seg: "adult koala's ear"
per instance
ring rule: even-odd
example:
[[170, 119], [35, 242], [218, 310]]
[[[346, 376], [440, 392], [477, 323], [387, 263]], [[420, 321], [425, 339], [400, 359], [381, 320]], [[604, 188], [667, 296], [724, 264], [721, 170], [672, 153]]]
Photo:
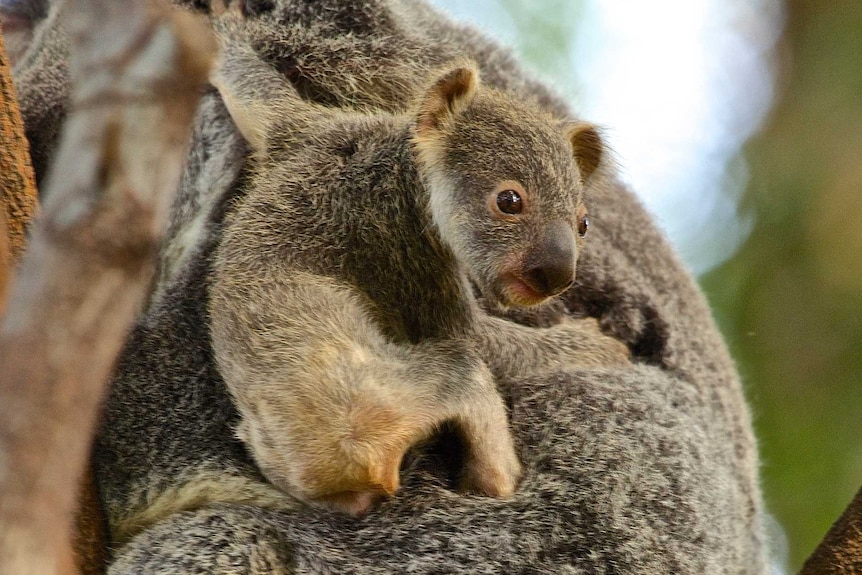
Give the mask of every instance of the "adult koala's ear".
[[598, 168], [605, 154], [605, 147], [598, 130], [594, 125], [585, 122], [569, 123], [565, 128], [565, 135], [572, 145], [574, 157], [578, 166], [582, 180], [586, 181]]
[[419, 103], [416, 119], [416, 135], [420, 140], [441, 131], [448, 121], [455, 117], [472, 102], [479, 84], [479, 73], [473, 65], [465, 64], [450, 69], [436, 78], [431, 86], [425, 92]]

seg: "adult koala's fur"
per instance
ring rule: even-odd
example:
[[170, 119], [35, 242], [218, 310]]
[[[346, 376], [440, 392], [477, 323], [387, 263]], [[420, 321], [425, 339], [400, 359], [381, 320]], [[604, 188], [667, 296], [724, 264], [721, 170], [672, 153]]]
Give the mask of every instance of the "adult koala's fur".
[[[115, 540], [112, 573], [692, 573], [766, 573], [756, 450], [737, 375], [701, 294], [632, 194], [617, 183], [593, 191], [587, 201], [594, 224], [578, 265], [577, 284], [557, 305], [518, 320], [549, 326], [562, 314], [596, 316], [604, 328], [628, 344], [637, 363], [630, 368], [577, 370], [500, 382], [511, 408], [511, 424], [526, 474], [514, 498], [504, 501], [460, 494], [451, 488], [459, 454], [449, 435], [414, 453], [405, 463], [400, 494], [359, 521], [298, 505], [264, 481], [243, 445], [232, 434], [238, 417], [211, 358], [207, 311], [210, 258], [219, 241], [222, 218], [234, 198], [243, 194], [242, 166], [245, 149], [216, 93], [207, 93], [201, 105], [155, 295], [128, 342], [107, 405], [95, 455], [101, 491]], [[417, 0], [246, 2], [248, 37], [261, 57], [279, 68], [306, 98], [331, 105], [401, 110], [428, 69], [462, 54], [478, 61], [485, 82], [537, 102], [561, 117], [570, 113], [557, 97], [523, 73], [507, 52], [471, 30], [451, 23]], [[62, 18], [54, 8], [15, 72], [35, 156], [49, 158], [67, 93]]]

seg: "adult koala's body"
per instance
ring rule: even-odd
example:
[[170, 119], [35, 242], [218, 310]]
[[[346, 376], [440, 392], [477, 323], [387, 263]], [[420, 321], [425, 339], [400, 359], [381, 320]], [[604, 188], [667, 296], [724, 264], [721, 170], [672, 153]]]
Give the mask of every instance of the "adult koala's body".
[[[447, 450], [427, 449], [410, 458], [402, 472], [403, 493], [356, 523], [318, 510], [290, 509], [291, 501], [264, 481], [242, 444], [232, 436], [238, 416], [212, 358], [207, 310], [211, 257], [220, 239], [223, 212], [243, 189], [236, 181], [244, 148], [216, 94], [207, 94], [202, 105], [165, 257], [159, 293], [131, 336], [109, 399], [96, 456], [101, 489], [115, 539], [113, 573], [169, 572], [202, 573], [765, 573], [756, 451], [737, 376], [701, 295], [632, 195], [618, 184], [592, 190], [586, 199], [595, 223], [579, 263], [577, 285], [554, 307], [520, 320], [550, 325], [566, 313], [592, 315], [630, 347], [638, 364], [623, 369], [570, 369], [503, 381], [525, 475], [513, 498], [503, 501], [461, 495], [451, 490]], [[563, 118], [568, 113], [563, 103], [520, 71], [507, 52], [470, 30], [452, 24], [418, 1], [297, 1], [247, 2], [249, 37], [263, 59], [279, 68], [306, 98], [327, 104], [403, 110], [429, 69], [462, 54], [478, 61], [485, 82], [538, 102]], [[61, 63], [49, 54], [63, 53], [57, 18], [37, 36], [61, 44], [35, 45], [15, 73], [25, 81], [24, 114], [37, 153], [50, 151], [49, 115], [64, 105]], [[40, 65], [57, 73], [39, 74]]]

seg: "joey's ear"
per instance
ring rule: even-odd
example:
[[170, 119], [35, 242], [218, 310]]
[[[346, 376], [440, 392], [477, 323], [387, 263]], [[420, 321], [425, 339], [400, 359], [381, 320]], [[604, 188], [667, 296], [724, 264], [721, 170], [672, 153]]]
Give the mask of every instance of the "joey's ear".
[[436, 130], [448, 119], [458, 114], [472, 102], [479, 83], [478, 71], [470, 65], [464, 65], [449, 70], [437, 78], [421, 99], [416, 120], [416, 131], [419, 136], [427, 135]]
[[566, 125], [565, 133], [572, 146], [575, 159], [577, 163], [583, 180], [587, 180], [598, 168], [604, 155], [604, 145], [598, 130], [594, 125], [582, 122]]

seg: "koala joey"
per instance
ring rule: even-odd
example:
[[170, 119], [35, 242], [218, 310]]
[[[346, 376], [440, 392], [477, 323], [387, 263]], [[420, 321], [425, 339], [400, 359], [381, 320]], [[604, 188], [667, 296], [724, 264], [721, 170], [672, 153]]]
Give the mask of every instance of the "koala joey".
[[498, 306], [533, 306], [560, 293], [572, 285], [579, 244], [588, 224], [581, 189], [599, 165], [602, 148], [595, 128], [585, 123], [565, 124], [482, 84], [472, 63], [456, 63], [435, 75], [409, 112], [397, 114], [332, 109], [301, 100], [290, 84], [243, 46], [230, 45], [213, 79], [235, 122], [257, 154], [247, 193], [231, 208], [213, 266], [210, 308], [214, 356], [241, 415], [238, 433], [268, 480], [304, 502], [358, 515], [399, 488], [399, 466], [406, 451], [445, 422], [452, 422], [463, 438], [467, 452], [459, 483], [463, 489], [496, 497], [512, 495], [522, 473], [495, 378], [518, 377], [524, 364], [534, 374], [538, 359], [551, 370], [574, 365], [604, 365], [628, 361], [626, 346], [601, 334], [594, 322], [571, 321], [549, 329], [528, 328], [482, 313], [471, 288]]

